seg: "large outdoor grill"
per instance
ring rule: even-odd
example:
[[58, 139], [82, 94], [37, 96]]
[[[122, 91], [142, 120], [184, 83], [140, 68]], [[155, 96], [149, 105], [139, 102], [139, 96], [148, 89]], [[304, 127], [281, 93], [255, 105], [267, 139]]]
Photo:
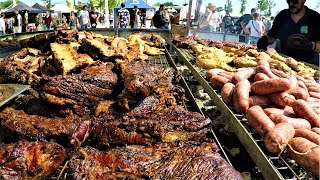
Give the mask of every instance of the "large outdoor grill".
[[255, 133], [253, 129], [249, 126], [244, 114], [235, 113], [234, 109], [231, 108], [224, 103], [221, 98], [220, 91], [210, 84], [205, 78], [206, 70], [196, 65], [196, 59], [192, 52], [192, 50], [190, 49], [177, 48], [169, 39], [167, 41], [173, 51], [177, 53], [179, 61], [186, 66], [187, 66], [193, 75], [212, 99], [227, 121], [226, 123], [233, 127], [233, 129], [238, 138], [244, 146], [251, 157], [263, 175], [265, 179], [318, 179], [319, 177], [306, 170], [299, 165], [293, 160], [289, 157], [287, 152], [284, 152], [277, 156], [268, 152], [265, 148], [263, 138], [259, 134]]
[[[31, 87], [29, 86], [22, 86], [4, 85], [6, 86], [15, 87], [19, 88], [9, 97], [6, 97], [5, 102], [3, 101], [2, 105], [0, 109], [3, 110], [7, 107], [11, 107], [18, 108], [21, 106], [21, 100], [24, 96], [32, 94], [32, 90], [27, 92], [23, 94], [19, 94]], [[179, 105], [190, 111], [199, 112], [203, 117], [203, 113], [197, 104], [194, 97], [187, 84], [183, 77], [181, 77], [179, 85], [185, 89], [185, 94], [188, 101], [184, 102], [185, 101], [178, 102], [178, 106]], [[176, 70], [178, 70], [170, 54], [165, 47], [165, 55], [149, 56], [149, 60], [145, 61], [150, 64], [154, 64], [159, 65], [163, 67], [171, 67]], [[70, 158], [64, 161], [52, 176], [46, 179], [68, 179], [69, 176], [68, 171], [69, 164], [73, 157]], [[231, 165], [230, 161], [223, 148], [223, 143], [219, 142], [219, 141], [213, 130], [211, 129], [209, 134], [207, 134], [207, 138], [211, 139], [215, 143], [217, 144], [220, 153], [223, 158]], [[32, 85], [33, 88], [37, 87], [37, 84]], [[0, 143], [5, 139], [0, 138]], [[42, 91], [39, 89], [40, 93]]]

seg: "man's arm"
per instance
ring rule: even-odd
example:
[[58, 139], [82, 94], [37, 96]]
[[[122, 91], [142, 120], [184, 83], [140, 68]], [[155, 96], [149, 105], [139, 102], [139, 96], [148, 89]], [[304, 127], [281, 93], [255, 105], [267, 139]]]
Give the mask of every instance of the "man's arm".
[[319, 53], [320, 53], [320, 41], [317, 41], [315, 44], [315, 48], [314, 52]]

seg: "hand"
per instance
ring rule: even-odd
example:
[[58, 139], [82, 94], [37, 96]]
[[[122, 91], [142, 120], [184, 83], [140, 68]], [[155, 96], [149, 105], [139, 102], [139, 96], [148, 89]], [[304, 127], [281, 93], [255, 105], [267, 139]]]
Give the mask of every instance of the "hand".
[[267, 36], [263, 36], [258, 40], [257, 45], [258, 50], [267, 50], [268, 44], [269, 46], [268, 37]]
[[314, 51], [315, 49], [315, 42], [310, 41], [307, 37], [301, 34], [296, 34], [289, 36], [287, 42], [287, 46], [292, 49], [307, 51]]

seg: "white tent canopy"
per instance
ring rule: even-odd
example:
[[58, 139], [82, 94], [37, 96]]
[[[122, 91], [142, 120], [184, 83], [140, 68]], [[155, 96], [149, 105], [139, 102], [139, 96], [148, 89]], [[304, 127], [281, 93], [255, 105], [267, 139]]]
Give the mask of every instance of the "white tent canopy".
[[72, 11], [76, 12], [76, 10], [74, 10], [68, 7], [67, 5], [63, 4], [56, 4], [50, 9], [53, 10], [55, 12], [66, 13], [70, 13]]

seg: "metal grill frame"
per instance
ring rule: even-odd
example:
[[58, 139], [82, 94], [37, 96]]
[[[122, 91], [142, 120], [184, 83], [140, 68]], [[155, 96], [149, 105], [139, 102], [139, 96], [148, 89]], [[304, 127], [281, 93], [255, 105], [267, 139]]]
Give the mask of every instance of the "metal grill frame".
[[[195, 58], [190, 52], [191, 50], [182, 49], [178, 48], [167, 38], [167, 42], [173, 50], [177, 53], [179, 58], [189, 69], [193, 75], [208, 94], [212, 99], [217, 107], [226, 118], [228, 122], [233, 128], [237, 136], [240, 141], [244, 146], [249, 153], [251, 157], [263, 175], [265, 179], [275, 180], [276, 179], [317, 179], [311, 173], [307, 171], [299, 165], [289, 158], [288, 153], [283, 153], [279, 156], [275, 156], [268, 152], [264, 147], [263, 138], [255, 132], [255, 130], [249, 126], [244, 114], [235, 114], [222, 100], [220, 94], [220, 90], [214, 89], [209, 83], [199, 72], [193, 65], [195, 62]], [[295, 166], [295, 170], [289, 165]], [[299, 173], [295, 172], [299, 170]]]

